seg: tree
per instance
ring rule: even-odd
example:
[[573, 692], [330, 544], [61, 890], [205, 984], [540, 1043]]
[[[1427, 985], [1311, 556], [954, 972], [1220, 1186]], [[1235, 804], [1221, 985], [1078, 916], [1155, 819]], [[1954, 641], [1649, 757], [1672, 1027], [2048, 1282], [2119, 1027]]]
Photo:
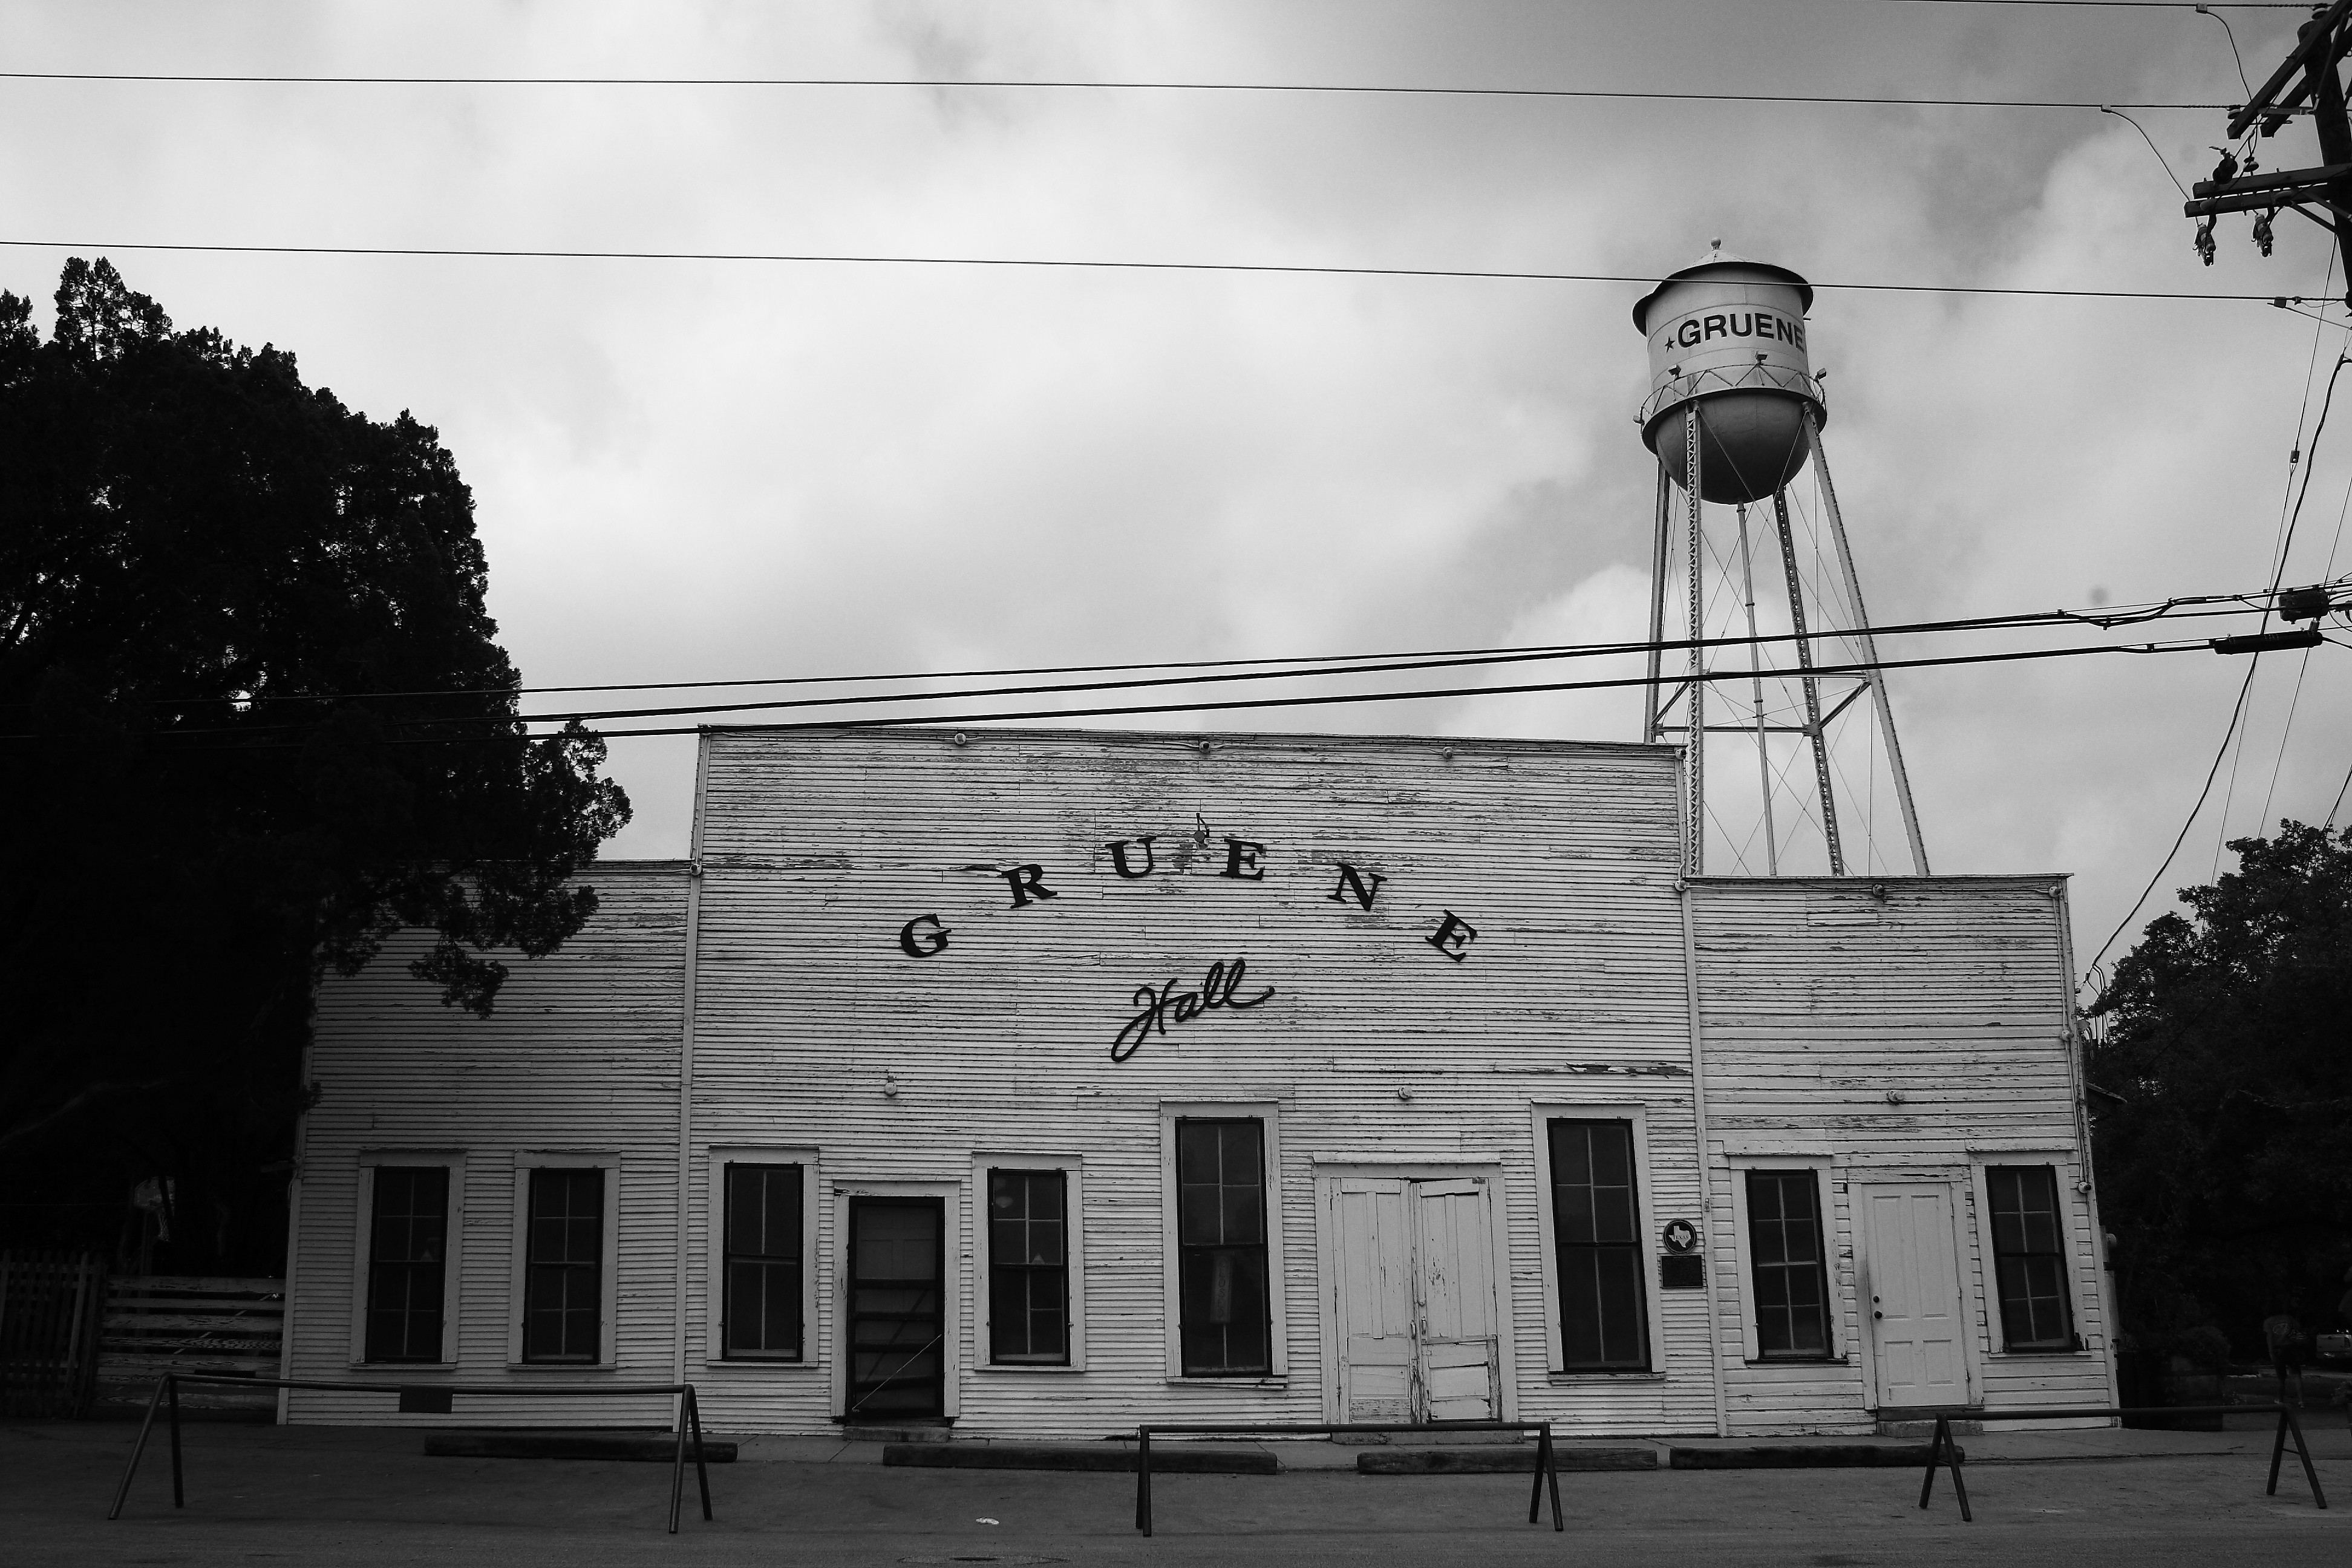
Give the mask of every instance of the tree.
[[[471, 496], [434, 430], [408, 416], [375, 423], [301, 381], [291, 353], [240, 348], [207, 328], [177, 332], [156, 301], [128, 289], [109, 262], [66, 264], [52, 335], [41, 342], [26, 300], [0, 291], [0, 973], [10, 1013], [0, 1054], [0, 1173], [12, 1194], [52, 1193], [49, 1237], [68, 1240], [77, 1203], [112, 1225], [131, 1180], [171, 1176], [178, 1234], [218, 1243], [201, 1252], [268, 1258], [268, 1226], [232, 1243], [250, 1193], [281, 1188], [313, 986], [326, 966], [355, 973], [403, 926], [435, 933], [415, 973], [452, 1005], [488, 1014], [507, 972], [496, 951], [551, 952], [593, 913], [596, 894], [572, 879], [629, 816], [619, 786], [599, 776], [603, 742], [576, 729], [534, 740], [517, 719], [519, 676], [496, 641]], [[0, 1219], [33, 1240], [19, 1207]]]
[[2337, 833], [2288, 821], [2275, 837], [2233, 840], [2239, 869], [2180, 895], [2193, 918], [2170, 913], [2151, 923], [2091, 1011], [2105, 1022], [2091, 1059], [2103, 1215], [2120, 1240], [2125, 1327], [2158, 1342], [2204, 1322], [2221, 1328], [2244, 1354], [2258, 1354], [2262, 1317], [2294, 1310], [2309, 1328], [2332, 1317], [2352, 1255], [2352, 828]]

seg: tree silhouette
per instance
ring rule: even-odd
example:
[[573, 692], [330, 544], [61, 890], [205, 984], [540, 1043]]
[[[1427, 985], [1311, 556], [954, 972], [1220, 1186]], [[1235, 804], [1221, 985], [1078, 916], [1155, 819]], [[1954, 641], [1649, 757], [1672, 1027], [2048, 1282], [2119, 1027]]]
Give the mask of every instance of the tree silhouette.
[[[487, 1014], [508, 971], [497, 950], [544, 954], [581, 928], [597, 901], [573, 877], [629, 816], [625, 795], [600, 774], [603, 742], [577, 730], [534, 740], [518, 721], [517, 673], [495, 640], [470, 494], [434, 430], [408, 416], [376, 423], [301, 381], [291, 353], [238, 347], [207, 328], [176, 332], [157, 302], [127, 289], [109, 262], [66, 264], [51, 336], [41, 342], [26, 300], [0, 291], [0, 973], [10, 1011], [0, 1050], [0, 1175], [92, 1205], [122, 1198], [124, 1175], [196, 1174], [200, 1146], [231, 1167], [278, 1149], [303, 1093], [299, 1067], [313, 985], [326, 966], [355, 972], [397, 928], [429, 929], [434, 944], [411, 968], [451, 1005]], [[192, 1235], [214, 1224], [208, 1210], [180, 1221]]]
[[2151, 923], [2091, 1011], [2105, 1024], [2091, 1058], [2102, 1216], [2119, 1237], [2125, 1327], [2158, 1342], [2204, 1322], [2222, 1329], [2242, 1355], [2258, 1355], [2262, 1316], [2288, 1310], [2313, 1325], [2333, 1317], [2346, 1267], [2352, 1264], [2352, 828], [2340, 833], [2287, 821], [2275, 837], [2231, 841], [2240, 869], [2180, 894], [2193, 919], [2170, 913]]

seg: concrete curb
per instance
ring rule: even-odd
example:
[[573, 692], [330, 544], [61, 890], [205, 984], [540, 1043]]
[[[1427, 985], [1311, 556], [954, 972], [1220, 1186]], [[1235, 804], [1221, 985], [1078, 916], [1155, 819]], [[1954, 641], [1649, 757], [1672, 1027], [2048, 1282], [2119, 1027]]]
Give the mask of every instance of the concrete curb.
[[[1676, 1469], [1727, 1469], [1843, 1468], [1904, 1468], [1925, 1470], [1930, 1445], [1825, 1444], [1822, 1445], [1777, 1445], [1699, 1448], [1678, 1447], [1670, 1448], [1670, 1468]], [[1953, 1457], [1965, 1463], [1965, 1452], [1954, 1445]]]
[[[881, 1462], [886, 1466], [946, 1468], [1064, 1471], [1136, 1471], [1138, 1458], [1132, 1446], [992, 1443], [950, 1444], [886, 1444]], [[1151, 1462], [1154, 1473], [1276, 1475], [1281, 1468], [1274, 1454], [1257, 1450], [1201, 1448], [1189, 1447], [1155, 1447]]]
[[[1359, 1473], [1369, 1475], [1493, 1474], [1533, 1474], [1537, 1454], [1531, 1445], [1390, 1449], [1360, 1453], [1355, 1467]], [[1652, 1470], [1659, 1466], [1655, 1447], [1554, 1447], [1555, 1468], [1561, 1472]]]
[[[428, 1435], [422, 1450], [426, 1457], [615, 1460], [673, 1463], [678, 1451], [675, 1436], [615, 1433], [530, 1431], [523, 1432], [473, 1431]], [[701, 1453], [706, 1463], [733, 1463], [737, 1457], [737, 1445], [731, 1441], [705, 1439]], [[688, 1464], [693, 1463], [693, 1447], [688, 1447]]]

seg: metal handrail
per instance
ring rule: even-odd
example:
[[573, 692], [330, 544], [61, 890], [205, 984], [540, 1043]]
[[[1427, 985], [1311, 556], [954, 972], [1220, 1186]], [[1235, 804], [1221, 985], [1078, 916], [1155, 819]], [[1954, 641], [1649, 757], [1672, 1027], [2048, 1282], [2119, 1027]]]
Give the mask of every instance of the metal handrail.
[[692, 1384], [517, 1386], [488, 1384], [359, 1383], [233, 1376], [167, 1371], [158, 1379], [107, 1520], [121, 1516], [160, 1405], [168, 1402], [174, 1509], [185, 1508], [177, 1385], [183, 1383], [320, 1391], [486, 1396], [668, 1395], [679, 1400], [675, 1423], [677, 1434], [667, 1525], [668, 1533], [677, 1533], [689, 1430], [704, 1520], [713, 1519], [696, 1389]]
[[1151, 1438], [1154, 1434], [1242, 1436], [1275, 1435], [1291, 1436], [1385, 1433], [1466, 1432], [1535, 1432], [1538, 1435], [1528, 1522], [1538, 1523], [1544, 1492], [1549, 1485], [1554, 1530], [1564, 1531], [1550, 1421], [1440, 1421], [1417, 1423], [1313, 1423], [1147, 1424], [1137, 1426], [1138, 1479], [1136, 1526], [1145, 1537], [1152, 1536], [1151, 1468]]
[[1731, 369], [1713, 368], [1677, 376], [1653, 391], [1640, 406], [1635, 421], [1643, 427], [1666, 408], [1695, 398], [1735, 391], [1762, 389], [1790, 393], [1813, 403], [1826, 413], [1825, 390], [1817, 377], [1770, 363], [1753, 363]]
[[[1958, 1413], [1958, 1419], [1970, 1422], [2098, 1418], [2118, 1418], [2130, 1415], [2259, 1414], [2275, 1410], [2278, 1417], [2265, 1495], [2275, 1495], [2286, 1439], [2291, 1432], [2317, 1509], [2325, 1510], [2327, 1505], [2298, 1423], [2284, 1402], [2271, 1405], [2071, 1407]], [[1948, 1465], [1964, 1522], [1973, 1519], [1949, 1424], [1956, 1417], [1949, 1412], [1937, 1413], [1918, 1506], [1927, 1509], [1937, 1468]]]

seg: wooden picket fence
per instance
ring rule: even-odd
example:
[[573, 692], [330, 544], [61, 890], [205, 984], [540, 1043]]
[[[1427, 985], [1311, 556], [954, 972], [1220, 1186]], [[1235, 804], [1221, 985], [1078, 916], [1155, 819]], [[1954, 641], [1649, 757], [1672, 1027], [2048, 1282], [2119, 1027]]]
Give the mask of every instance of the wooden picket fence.
[[86, 1414], [92, 1401], [100, 1341], [100, 1307], [104, 1296], [104, 1269], [98, 1258], [86, 1255], [0, 1250], [0, 1415], [10, 1416], [64, 1417]]
[[[117, 1277], [108, 1289], [94, 1405], [100, 1414], [115, 1415], [145, 1405], [159, 1376], [165, 1371], [275, 1379], [279, 1373], [285, 1305], [283, 1279], [182, 1276]], [[185, 1407], [262, 1420], [275, 1416], [277, 1390], [191, 1384], [180, 1394]]]

